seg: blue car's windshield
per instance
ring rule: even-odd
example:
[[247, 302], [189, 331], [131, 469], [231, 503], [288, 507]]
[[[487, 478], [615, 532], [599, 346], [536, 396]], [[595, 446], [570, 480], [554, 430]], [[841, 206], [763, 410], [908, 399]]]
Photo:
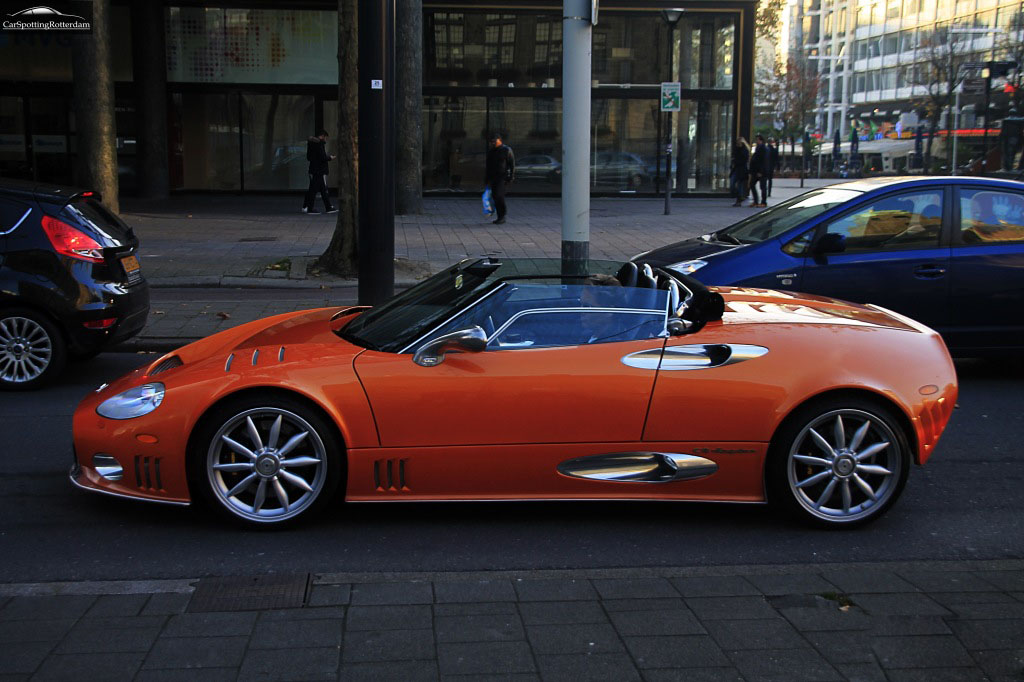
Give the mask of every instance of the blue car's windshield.
[[721, 230], [713, 235], [716, 240], [739, 244], [748, 244], [757, 243], [774, 238], [794, 227], [827, 211], [842, 203], [861, 196], [861, 192], [847, 189], [824, 188], [803, 194]]

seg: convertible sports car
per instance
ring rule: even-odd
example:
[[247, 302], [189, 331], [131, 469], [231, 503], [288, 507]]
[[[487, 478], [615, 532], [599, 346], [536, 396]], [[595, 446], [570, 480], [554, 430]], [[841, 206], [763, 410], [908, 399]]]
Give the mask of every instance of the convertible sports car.
[[318, 309], [255, 321], [193, 343], [98, 389], [83, 400], [74, 416], [75, 486], [112, 495], [176, 504], [203, 500], [229, 518], [252, 524], [281, 524], [309, 516], [337, 501], [339, 489], [348, 501], [584, 499], [710, 500], [774, 504], [820, 526], [849, 527], [877, 518], [898, 498], [913, 463], [925, 464], [946, 425], [958, 394], [954, 369], [941, 337], [926, 327], [882, 308], [764, 289], [708, 288], [691, 278], [642, 265], [590, 261], [586, 275], [564, 275], [557, 260], [477, 260], [455, 265], [380, 306]]

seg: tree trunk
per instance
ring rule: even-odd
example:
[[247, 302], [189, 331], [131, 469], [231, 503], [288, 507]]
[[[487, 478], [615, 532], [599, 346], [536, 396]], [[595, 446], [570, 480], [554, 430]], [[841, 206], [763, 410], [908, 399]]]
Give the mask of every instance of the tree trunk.
[[419, 214], [423, 212], [422, 199], [422, 148], [423, 142], [422, 97], [422, 0], [397, 0], [396, 40], [396, 126], [397, 130], [396, 161], [396, 214]]
[[338, 51], [339, 69], [337, 151], [338, 195], [338, 215], [334, 233], [330, 244], [318, 261], [319, 266], [335, 274], [350, 276], [357, 274], [358, 190], [358, 19], [357, 11], [358, 0], [338, 0]]
[[133, 66], [136, 96], [137, 132], [136, 136], [138, 191], [140, 197], [153, 199], [166, 198], [169, 193], [169, 177], [165, 35], [164, 28], [164, 5], [150, 0], [133, 0], [131, 8], [133, 39]]
[[75, 169], [75, 184], [100, 192], [106, 206], [115, 212], [119, 211], [114, 92], [111, 65], [110, 18], [110, 0], [95, 0], [92, 4], [92, 33], [74, 36], [72, 52], [73, 74], [73, 105], [76, 123], [77, 145]]

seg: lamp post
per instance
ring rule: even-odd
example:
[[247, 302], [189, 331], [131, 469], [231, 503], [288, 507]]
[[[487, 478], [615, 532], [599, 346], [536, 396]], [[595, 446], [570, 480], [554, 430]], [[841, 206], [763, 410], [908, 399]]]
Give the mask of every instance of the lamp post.
[[[844, 43], [837, 55], [810, 55], [807, 59], [816, 60], [823, 60], [834, 62], [842, 60], [844, 63], [844, 72], [843, 87], [844, 93], [841, 104], [839, 105], [840, 115], [839, 125], [841, 129], [846, 117], [847, 106], [847, 101], [845, 94], [849, 79], [849, 53], [846, 52], [847, 45]], [[827, 125], [823, 127], [828, 131], [832, 128], [832, 115], [835, 105], [831, 100], [826, 104], [828, 120]], [[820, 180], [822, 169], [822, 159], [819, 147], [818, 162], [818, 177]], [[830, 64], [830, 84], [834, 82], [834, 68]], [[829, 98], [831, 99], [832, 95], [830, 89]]]
[[[671, 215], [672, 167], [672, 149], [673, 117], [672, 112], [667, 112], [667, 118], [665, 153], [665, 182], [664, 215]], [[674, 71], [674, 30], [680, 19], [684, 10], [679, 8], [662, 9], [662, 16], [668, 26], [668, 45], [667, 43], [669, 77], [672, 82], [676, 82]]]
[[[960, 96], [963, 89], [963, 64], [958, 69], [957, 75], [960, 80], [957, 87], [955, 102], [952, 158], [952, 175], [958, 175], [957, 149], [960, 113]], [[977, 28], [955, 28], [949, 27], [947, 31], [947, 43], [949, 67], [946, 74], [953, 79], [953, 45], [950, 37], [954, 34], [988, 34], [997, 33], [997, 29]], [[988, 117], [988, 91], [990, 87], [990, 77], [987, 67], [983, 73], [985, 79], [986, 95], [986, 106], [984, 114], [985, 134], [985, 151], [983, 155], [983, 170], [987, 159], [987, 139]]]

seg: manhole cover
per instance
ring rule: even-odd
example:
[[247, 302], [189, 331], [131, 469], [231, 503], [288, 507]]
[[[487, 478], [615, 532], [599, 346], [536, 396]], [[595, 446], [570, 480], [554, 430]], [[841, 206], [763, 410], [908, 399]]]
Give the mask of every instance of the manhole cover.
[[295, 608], [303, 606], [308, 592], [309, 574], [281, 575], [205, 578], [198, 581], [187, 610], [191, 612], [211, 612]]
[[272, 242], [277, 241], [278, 238], [274, 236], [260, 236], [256, 237], [245, 237], [238, 240], [240, 242]]

